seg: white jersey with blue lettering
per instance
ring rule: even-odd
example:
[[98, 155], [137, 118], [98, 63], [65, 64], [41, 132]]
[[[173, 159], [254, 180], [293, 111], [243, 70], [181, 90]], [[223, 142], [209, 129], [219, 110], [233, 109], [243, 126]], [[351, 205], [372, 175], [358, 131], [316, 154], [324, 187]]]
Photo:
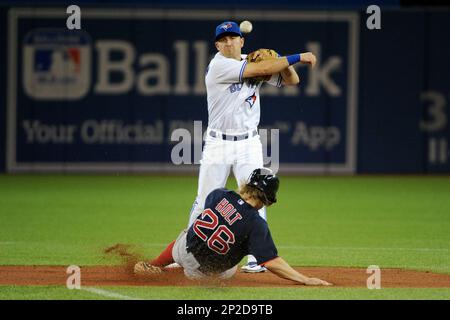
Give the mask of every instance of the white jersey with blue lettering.
[[[208, 114], [208, 128], [219, 131], [234, 134], [251, 131], [250, 130], [257, 129], [260, 119], [260, 96], [259, 92], [262, 82], [256, 85], [253, 85], [243, 79], [243, 75], [247, 62], [245, 59], [247, 55], [243, 54], [240, 61], [232, 58], [228, 58], [218, 52], [208, 66], [205, 79], [207, 92]], [[282, 79], [281, 74], [275, 74], [267, 82], [274, 86], [280, 87]]]

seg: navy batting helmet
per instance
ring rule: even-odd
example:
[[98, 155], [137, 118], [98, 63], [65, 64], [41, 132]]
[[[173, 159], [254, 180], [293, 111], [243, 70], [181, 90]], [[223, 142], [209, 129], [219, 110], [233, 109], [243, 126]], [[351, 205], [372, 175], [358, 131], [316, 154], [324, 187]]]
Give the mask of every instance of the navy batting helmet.
[[270, 205], [277, 201], [276, 194], [279, 188], [279, 178], [273, 174], [272, 170], [265, 168], [258, 168], [253, 171], [248, 180], [247, 184], [256, 188], [264, 193], [266, 199], [265, 204]]

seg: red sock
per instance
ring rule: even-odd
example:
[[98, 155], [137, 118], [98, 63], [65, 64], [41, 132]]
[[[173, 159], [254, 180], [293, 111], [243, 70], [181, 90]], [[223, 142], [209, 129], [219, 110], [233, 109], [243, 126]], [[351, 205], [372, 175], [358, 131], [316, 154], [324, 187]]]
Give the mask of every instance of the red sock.
[[174, 246], [175, 242], [175, 241], [176, 240], [172, 241], [162, 253], [155, 259], [150, 262], [151, 265], [164, 267], [174, 262], [172, 254], [172, 250]]

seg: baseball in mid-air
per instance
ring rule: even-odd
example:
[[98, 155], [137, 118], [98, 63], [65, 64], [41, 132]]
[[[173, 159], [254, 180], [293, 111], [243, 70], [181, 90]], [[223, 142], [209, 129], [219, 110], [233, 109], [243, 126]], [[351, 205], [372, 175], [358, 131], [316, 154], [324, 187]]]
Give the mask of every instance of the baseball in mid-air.
[[251, 22], [246, 20], [246, 21], [241, 22], [240, 25], [240, 29], [242, 33], [249, 33], [251, 32], [253, 27], [252, 28], [252, 24]]

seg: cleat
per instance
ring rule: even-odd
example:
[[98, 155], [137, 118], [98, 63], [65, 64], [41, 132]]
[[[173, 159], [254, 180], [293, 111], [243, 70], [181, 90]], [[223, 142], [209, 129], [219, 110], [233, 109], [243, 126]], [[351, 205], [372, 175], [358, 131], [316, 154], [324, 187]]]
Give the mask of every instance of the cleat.
[[162, 272], [161, 268], [152, 265], [143, 261], [140, 261], [136, 263], [134, 267], [134, 273], [138, 275], [144, 275], [157, 274]]
[[164, 267], [168, 269], [177, 268], [182, 268], [180, 267], [182, 266], [177, 263], [173, 263]]
[[267, 268], [264, 267], [259, 265], [255, 262], [251, 262], [241, 268], [241, 272], [250, 273], [258, 273], [267, 271]]

